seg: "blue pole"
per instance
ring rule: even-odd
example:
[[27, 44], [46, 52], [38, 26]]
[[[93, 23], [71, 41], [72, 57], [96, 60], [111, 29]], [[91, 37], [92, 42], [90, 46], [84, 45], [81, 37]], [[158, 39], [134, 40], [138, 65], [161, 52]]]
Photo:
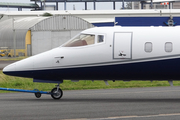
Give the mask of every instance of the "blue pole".
[[42, 94], [52, 94], [50, 92], [46, 92], [37, 90], [27, 90], [19, 89], [5, 88], [0, 88], [0, 90], [9, 91], [21, 92], [34, 93], [38, 93], [38, 92]]
[[96, 10], [96, 2], [94, 0], [94, 10]]

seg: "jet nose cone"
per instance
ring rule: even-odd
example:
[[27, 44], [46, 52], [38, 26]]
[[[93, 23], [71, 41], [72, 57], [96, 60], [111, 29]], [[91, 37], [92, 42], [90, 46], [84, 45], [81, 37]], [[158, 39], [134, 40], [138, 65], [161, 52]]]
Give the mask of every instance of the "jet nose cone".
[[16, 64], [14, 63], [12, 64], [11, 64], [7, 66], [3, 69], [3, 73], [8, 75], [12, 75], [10, 73], [14, 71], [16, 71]]
[[33, 64], [34, 58], [30, 58], [32, 57], [28, 58], [27, 58], [16, 62], [7, 66], [3, 69], [3, 73], [7, 75], [22, 77], [32, 77]]

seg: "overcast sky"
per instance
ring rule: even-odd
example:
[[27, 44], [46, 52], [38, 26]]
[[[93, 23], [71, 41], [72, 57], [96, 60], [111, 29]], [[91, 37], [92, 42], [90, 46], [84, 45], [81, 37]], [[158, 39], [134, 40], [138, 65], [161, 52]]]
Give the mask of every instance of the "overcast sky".
[[[96, 5], [96, 9], [99, 10], [112, 10], [113, 8], [113, 3], [111, 2], [97, 2]], [[67, 3], [67, 10], [73, 10], [73, 5], [74, 5], [76, 10], [81, 10], [85, 9], [84, 6], [85, 6], [84, 3], [74, 3], [70, 2], [72, 3]], [[21, 3], [33, 3], [35, 2], [30, 2], [30, 0], [0, 0], [0, 2], [6, 2]], [[1, 6], [0, 11], [16, 11], [19, 9], [13, 8], [5, 8], [7, 7], [3, 8]], [[88, 2], [87, 5], [87, 9], [91, 10], [95, 9], [93, 8], [93, 4], [92, 2]], [[120, 2], [116, 2], [116, 9], [119, 9], [117, 10], [121, 9], [122, 5]], [[59, 3], [59, 10], [64, 10], [64, 3]], [[46, 3], [46, 5], [55, 5], [55, 2], [54, 4], [52, 3]], [[27, 11], [27, 10], [29, 11], [30, 9], [23, 9], [23, 11]]]

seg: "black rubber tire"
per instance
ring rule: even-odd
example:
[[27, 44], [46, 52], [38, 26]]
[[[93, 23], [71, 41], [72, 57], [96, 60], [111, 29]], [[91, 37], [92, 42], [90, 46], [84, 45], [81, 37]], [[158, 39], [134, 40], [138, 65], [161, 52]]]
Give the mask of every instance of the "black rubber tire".
[[36, 97], [36, 98], [40, 98], [41, 97], [41, 93], [39, 92], [35, 93], [34, 93]]
[[58, 92], [57, 93], [57, 88], [53, 88], [51, 91], [51, 96], [52, 98], [58, 100], [56, 99], [60, 99], [63, 95], [63, 91], [59, 88]]

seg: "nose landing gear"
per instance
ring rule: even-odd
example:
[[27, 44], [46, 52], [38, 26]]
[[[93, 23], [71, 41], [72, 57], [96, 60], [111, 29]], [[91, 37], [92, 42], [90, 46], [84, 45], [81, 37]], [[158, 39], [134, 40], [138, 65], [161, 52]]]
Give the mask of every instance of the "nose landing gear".
[[54, 99], [60, 99], [63, 95], [63, 91], [58, 87], [60, 86], [58, 82], [58, 84], [55, 89], [54, 87], [51, 91], [51, 97]]

